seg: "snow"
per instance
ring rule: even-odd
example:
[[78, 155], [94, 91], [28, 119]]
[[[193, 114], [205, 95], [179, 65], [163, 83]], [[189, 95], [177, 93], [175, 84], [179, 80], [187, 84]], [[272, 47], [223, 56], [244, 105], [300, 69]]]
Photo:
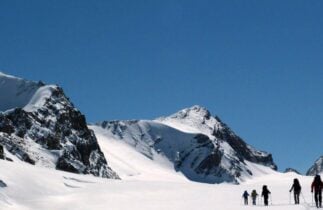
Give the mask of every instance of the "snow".
[[[304, 210], [309, 209], [312, 201], [310, 186], [313, 177], [307, 177], [291, 173], [280, 173], [263, 166], [246, 161], [247, 167], [253, 172], [254, 176], [245, 178], [240, 185], [228, 184], [204, 184], [190, 181], [182, 174], [175, 171], [173, 166], [165, 156], [155, 153], [150, 157], [141, 153], [134, 147], [125, 141], [118, 139], [108, 131], [96, 126], [89, 127], [94, 130], [101, 148], [105, 155], [109, 165], [120, 175], [121, 180], [99, 178], [91, 175], [81, 175], [45, 168], [40, 165], [33, 166], [23, 162], [5, 150], [7, 157], [12, 158], [14, 162], [0, 160], [0, 180], [6, 183], [7, 187], [0, 187], [0, 210], [86, 210], [90, 209], [101, 210], [163, 210], [168, 209], [173, 210], [218, 210], [263, 209], [263, 205], [251, 206], [242, 205], [242, 193], [247, 189], [249, 193], [255, 188], [260, 195], [262, 186], [266, 184], [272, 193], [271, 199], [272, 203], [267, 209], [280, 210]], [[298, 178], [303, 187], [303, 195], [301, 199], [301, 205], [296, 206], [291, 204], [292, 203], [289, 191], [294, 178]], [[143, 126], [146, 122], [142, 122]]]
[[24, 106], [24, 110], [28, 112], [31, 112], [36, 110], [44, 105], [46, 101], [46, 99], [50, 98], [52, 94], [52, 91], [57, 87], [53, 85], [45, 85], [47, 86], [40, 87], [34, 94], [28, 103]]
[[[34, 166], [19, 160], [16, 156], [12, 155], [5, 149], [6, 157], [11, 158], [14, 162], [0, 160], [0, 180], [5, 183], [8, 187], [0, 187], [0, 210], [41, 210], [45, 209], [52, 210], [78, 209], [113, 210], [163, 210], [167, 209], [186, 210], [211, 210], [215, 209], [226, 210], [249, 209], [241, 204], [241, 196], [244, 190], [256, 189], [259, 194], [263, 184], [267, 184], [272, 194], [272, 205], [268, 208], [273, 209], [295, 210], [310, 209], [308, 205], [311, 201], [310, 185], [313, 177], [306, 177], [291, 173], [282, 174], [263, 166], [246, 161], [247, 167], [253, 172], [253, 176], [244, 176], [240, 185], [228, 184], [205, 184], [189, 181], [182, 173], [175, 170], [172, 162], [167, 157], [149, 148], [150, 141], [147, 137], [144, 141], [125, 141], [118, 139], [103, 129], [91, 125], [91, 127], [95, 132], [101, 148], [107, 159], [108, 163], [120, 176], [122, 180], [117, 180], [100, 178], [89, 175], [81, 175], [64, 172], [53, 169], [56, 156], [47, 152], [41, 148], [28, 138], [24, 140], [31, 154], [37, 156], [40, 161]], [[26, 111], [32, 111], [42, 106], [55, 86], [40, 86], [36, 83], [0, 73], [0, 110], [4, 111], [18, 107], [22, 108]], [[206, 119], [207, 111], [200, 107], [193, 107], [189, 117], [174, 116], [170, 118], [157, 120], [153, 122], [141, 121], [140, 129], [153, 129], [167, 131], [166, 139], [171, 139], [176, 135], [182, 135], [189, 136], [193, 133], [203, 133], [212, 137], [210, 132], [214, 126], [221, 126], [215, 118]], [[299, 178], [303, 188], [302, 204], [298, 206], [290, 205], [290, 195], [288, 191], [294, 178]], [[132, 137], [139, 138], [143, 134], [137, 132], [135, 126], [131, 132]], [[223, 148], [228, 151], [227, 155], [233, 153], [228, 144], [223, 143]], [[175, 130], [165, 125], [173, 127], [186, 132], [186, 134], [176, 134]], [[186, 142], [168, 142], [175, 147]], [[252, 209], [263, 209], [262, 204]]]
[[23, 108], [26, 112], [31, 112], [43, 106], [46, 101], [46, 99], [50, 97], [52, 93], [52, 90], [58, 86], [50, 85], [42, 86], [36, 82], [32, 81], [25, 80], [20, 78], [5, 74], [0, 72], [0, 102], [1, 100], [0, 107], [0, 111], [5, 111], [10, 110], [16, 108]]
[[32, 81], [28, 81], [23, 79], [8, 75], [5, 74], [0, 72], [0, 102], [1, 100], [0, 107], [0, 111], [4, 111], [18, 107], [21, 108], [28, 104], [28, 103], [39, 87], [38, 83]]
[[[130, 132], [125, 130], [123, 138], [119, 138], [114, 135], [108, 130], [98, 126], [90, 126], [88, 127], [94, 131], [100, 146], [112, 169], [124, 180], [157, 180], [183, 182], [189, 182], [185, 175], [174, 169], [174, 164], [167, 157], [157, 153], [152, 150], [153, 154], [149, 156], [142, 154], [138, 146], [130, 142], [137, 131], [133, 127]], [[277, 173], [268, 167], [247, 161], [245, 161], [247, 169], [251, 171], [253, 175], [243, 172], [239, 180], [244, 181], [250, 179], [254, 176], [260, 176], [268, 174]], [[141, 132], [144, 132], [144, 128], [146, 124], [157, 126], [160, 131], [159, 125], [166, 129], [169, 136], [168, 139], [178, 140], [175, 135], [172, 134], [173, 129], [170, 128], [161, 124], [149, 121], [139, 121], [137, 122], [141, 127]], [[225, 167], [229, 168], [231, 167], [230, 158], [223, 158], [222, 163]], [[222, 142], [223, 146], [226, 151], [233, 150], [226, 142]], [[185, 145], [185, 142], [180, 142], [181, 145]], [[147, 128], [150, 130], [155, 129], [152, 127]]]
[[169, 126], [177, 129], [183, 132], [192, 133], [202, 133], [205, 135], [209, 136], [210, 139], [214, 139], [214, 135], [213, 137], [212, 133], [215, 127], [217, 129], [221, 128], [221, 124], [218, 120], [211, 116], [209, 112], [206, 108], [195, 105], [195, 106], [188, 108], [182, 110], [168, 117], [164, 117], [158, 118], [155, 121]]
[[116, 139], [111, 133], [104, 129], [97, 126], [89, 126], [90, 129], [94, 130], [96, 136], [98, 140], [100, 147], [108, 161], [109, 166], [124, 180], [158, 180], [171, 181], [186, 182], [188, 181], [183, 174], [175, 172], [173, 164], [166, 158], [155, 153], [153, 156], [155, 158], [149, 158], [145, 155], [139, 152], [132, 146], [122, 140]]
[[[134, 153], [138, 152], [156, 162], [155, 158], [164, 159], [164, 162], [172, 162], [173, 165], [168, 168], [171, 170], [177, 170], [183, 173], [190, 180], [206, 183], [237, 182], [250, 178], [254, 174], [251, 168], [256, 170], [259, 165], [252, 163], [246, 164], [238, 158], [237, 152], [233, 148], [227, 141], [215, 136], [215, 129], [225, 130], [226, 133], [234, 134], [219, 118], [213, 117], [207, 109], [199, 106], [192, 106], [194, 107], [184, 109], [168, 117], [163, 117], [156, 120], [106, 121], [97, 124], [98, 127], [92, 126], [91, 128], [95, 130], [96, 136], [100, 136], [99, 141], [105, 144], [111, 144], [111, 142], [119, 142], [119, 144], [128, 144], [127, 148], [132, 147]], [[255, 157], [268, 156], [268, 154], [257, 150], [248, 145], [244, 149]], [[220, 161], [216, 164], [212, 165], [208, 163], [212, 158]], [[123, 158], [124, 162], [127, 162], [127, 156], [123, 157], [123, 153], [118, 151], [119, 157]], [[264, 162], [258, 161], [259, 164], [268, 165]], [[107, 159], [110, 161], [109, 154], [106, 154]], [[116, 169], [118, 174], [123, 173]], [[252, 158], [249, 161], [256, 162]], [[106, 140], [100, 140], [104, 138], [106, 136]], [[117, 163], [115, 167], [119, 167]], [[258, 172], [266, 170], [258, 170]], [[113, 151], [108, 152], [113, 153]]]
[[[226, 210], [251, 209], [251, 206], [243, 206], [241, 196], [245, 189], [249, 191], [256, 189], [260, 194], [262, 185], [266, 184], [272, 193], [271, 200], [272, 204], [267, 209], [280, 210], [303, 210], [310, 209], [307, 204], [311, 205], [311, 200], [310, 185], [313, 177], [307, 177], [298, 175], [294, 173], [274, 173], [258, 177], [248, 180], [240, 185], [224, 184], [204, 184], [192, 182], [184, 182], [173, 176], [169, 176], [169, 181], [156, 179], [144, 180], [140, 178], [138, 180], [134, 179], [115, 180], [99, 178], [88, 175], [79, 175], [30, 165], [20, 162], [11, 162], [0, 160], [0, 179], [6, 183], [8, 187], [0, 188], [0, 210], [41, 210], [45, 209], [52, 210], [78, 209], [115, 210], [163, 210], [167, 209], [186, 210], [211, 210], [215, 209]], [[303, 196], [301, 198], [301, 205], [297, 206], [290, 204], [290, 193], [288, 192], [294, 178], [299, 178], [303, 188]], [[252, 209], [263, 209], [262, 205], [252, 206]]]

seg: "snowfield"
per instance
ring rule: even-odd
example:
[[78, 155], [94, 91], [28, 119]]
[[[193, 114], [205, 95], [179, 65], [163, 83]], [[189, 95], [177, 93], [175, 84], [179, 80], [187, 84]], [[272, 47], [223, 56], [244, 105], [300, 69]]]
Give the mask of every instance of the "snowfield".
[[[311, 205], [312, 199], [310, 191], [310, 184], [313, 178], [298, 175], [294, 173], [282, 174], [261, 166], [257, 167], [257, 170], [264, 170], [252, 179], [247, 180], [239, 185], [229, 184], [204, 184], [188, 181], [182, 174], [175, 172], [165, 160], [152, 160], [135, 151], [129, 146], [121, 141], [112, 140], [107, 141], [106, 137], [97, 134], [98, 140], [111, 166], [120, 176], [122, 180], [117, 180], [98, 178], [91, 175], [80, 175], [27, 164], [16, 159], [12, 162], [0, 160], [0, 179], [6, 183], [8, 187], [0, 188], [0, 210], [64, 210], [68, 209], [83, 210], [166, 210], [214, 210], [264, 209], [264, 205], [252, 206], [243, 206], [241, 196], [244, 190], [250, 191], [256, 189], [260, 194], [262, 185], [267, 184], [272, 193], [272, 204], [267, 209], [291, 210], [312, 209], [309, 205]], [[289, 190], [294, 178], [299, 178], [302, 185], [304, 198], [301, 197], [301, 205], [296, 206], [290, 204]], [[265, 171], [268, 175], [263, 175]]]
[[[147, 154], [140, 152], [142, 151], [148, 151], [147, 145], [138, 145], [134, 146], [130, 144], [124, 139], [132, 139], [131, 134], [126, 135], [130, 135], [121, 140], [107, 130], [97, 126], [89, 126], [89, 128], [93, 130], [96, 136], [100, 146], [112, 169], [120, 176], [122, 180], [142, 180], [146, 181], [148, 180], [186, 182], [191, 182], [182, 172], [174, 170], [174, 164], [164, 155], [158, 153], [151, 149], [152, 154], [150, 156], [150, 150]], [[245, 161], [248, 167], [252, 172], [256, 176], [275, 173], [275, 171], [268, 167]], [[241, 181], [249, 179], [253, 177], [245, 175], [239, 180]], [[168, 132], [171, 133], [172, 129]], [[177, 138], [173, 137], [171, 138], [175, 139]]]
[[284, 174], [276, 173], [255, 178], [239, 185], [225, 184], [204, 184], [192, 182], [156, 180], [115, 180], [99, 178], [89, 175], [80, 175], [53, 170], [29, 165], [25, 163], [16, 163], [0, 160], [0, 178], [9, 186], [4, 188], [0, 188], [0, 209], [17, 210], [41, 210], [45, 209], [50, 210], [76, 209], [93, 210], [107, 209], [112, 210], [163, 210], [167, 209], [172, 210], [209, 210], [214, 209], [225, 210], [252, 209], [263, 209], [263, 205], [255, 206], [243, 206], [241, 196], [244, 190], [250, 191], [255, 188], [259, 193], [262, 185], [267, 184], [272, 193], [272, 204], [267, 209], [291, 210], [310, 209], [301, 198], [302, 204], [298, 206], [289, 204], [289, 189], [293, 178], [298, 177], [303, 187], [303, 193], [306, 201], [311, 205], [310, 183], [313, 177], [305, 177], [299, 176], [293, 173]]

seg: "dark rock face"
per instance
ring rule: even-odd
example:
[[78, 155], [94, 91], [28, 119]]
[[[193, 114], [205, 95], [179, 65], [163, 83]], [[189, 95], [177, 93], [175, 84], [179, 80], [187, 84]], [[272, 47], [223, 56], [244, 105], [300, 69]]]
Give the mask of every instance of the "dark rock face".
[[321, 157], [317, 159], [313, 165], [314, 166], [311, 166], [308, 170], [306, 174], [308, 176], [314, 176], [318, 174], [323, 173], [323, 156], [321, 156]]
[[3, 187], [7, 187], [7, 184], [1, 180], [0, 181], [0, 187], [5, 188]]
[[8, 119], [0, 112], [0, 132], [2, 132], [10, 134], [14, 132], [14, 128], [11, 121]]
[[[22, 160], [32, 164], [39, 163], [47, 167], [54, 167], [57, 169], [75, 173], [90, 174], [107, 178], [118, 178], [117, 174], [108, 167], [107, 162], [97, 142], [95, 135], [87, 126], [85, 118], [73, 105], [65, 95], [62, 89], [56, 86], [51, 86], [47, 88], [51, 91], [51, 96], [46, 98], [43, 105], [26, 110], [21, 108], [17, 108], [7, 112], [0, 114], [0, 144], [6, 147], [9, 152], [15, 155]], [[49, 156], [45, 151], [49, 151]]]
[[203, 160], [201, 162], [196, 169], [197, 172], [200, 173], [206, 173], [204, 174], [209, 175], [214, 167], [215, 166], [219, 166], [222, 158], [222, 156], [221, 152], [216, 152], [218, 153], [212, 153], [209, 155]]
[[214, 128], [213, 135], [216, 139], [221, 139], [227, 142], [236, 152], [240, 160], [247, 160], [249, 161], [271, 167], [272, 169], [277, 170], [277, 166], [274, 162], [271, 154], [264, 154], [264, 152], [257, 151], [249, 146], [245, 141], [238, 136], [225, 124], [221, 121], [219, 117], [216, 117], [217, 121], [221, 124], [221, 128], [220, 129]]
[[[30, 157], [28, 153], [26, 152], [27, 148], [23, 147], [25, 146], [23, 139], [16, 137], [9, 136], [9, 135], [4, 133], [0, 133], [0, 143], [4, 145], [9, 152], [16, 156], [20, 159], [33, 165], [35, 164], [35, 161], [31, 158]], [[6, 158], [6, 160], [11, 160], [7, 158]]]

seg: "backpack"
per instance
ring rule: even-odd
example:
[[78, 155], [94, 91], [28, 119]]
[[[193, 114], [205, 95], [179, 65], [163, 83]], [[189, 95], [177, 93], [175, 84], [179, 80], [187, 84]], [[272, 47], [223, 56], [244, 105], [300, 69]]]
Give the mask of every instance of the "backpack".
[[294, 191], [298, 192], [301, 191], [301, 186], [299, 184], [295, 184], [294, 187]]

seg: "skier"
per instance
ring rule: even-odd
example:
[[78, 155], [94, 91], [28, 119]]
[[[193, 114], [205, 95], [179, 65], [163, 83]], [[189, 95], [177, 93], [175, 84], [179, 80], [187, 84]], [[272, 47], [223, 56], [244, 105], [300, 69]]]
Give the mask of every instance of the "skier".
[[314, 189], [314, 195], [316, 206], [317, 208], [321, 208], [322, 206], [322, 195], [323, 183], [321, 179], [320, 175], [316, 175], [313, 182], [311, 186], [311, 190], [312, 194]]
[[242, 196], [244, 199], [244, 204], [247, 205], [248, 205], [248, 201], [249, 193], [246, 191], [245, 190]]
[[262, 195], [264, 198], [264, 205], [267, 206], [268, 206], [268, 202], [269, 194], [271, 193], [268, 189], [266, 185], [264, 185], [262, 191]]
[[5, 159], [4, 156], [3, 147], [0, 143], [0, 159]]
[[294, 198], [295, 204], [299, 204], [299, 198], [301, 191], [301, 186], [298, 179], [295, 178], [293, 182], [293, 184], [290, 190], [289, 189], [290, 194], [293, 190], [294, 192]]
[[257, 190], [253, 190], [251, 193], [252, 203], [254, 205], [256, 205], [256, 200], [258, 195], [256, 191]]

